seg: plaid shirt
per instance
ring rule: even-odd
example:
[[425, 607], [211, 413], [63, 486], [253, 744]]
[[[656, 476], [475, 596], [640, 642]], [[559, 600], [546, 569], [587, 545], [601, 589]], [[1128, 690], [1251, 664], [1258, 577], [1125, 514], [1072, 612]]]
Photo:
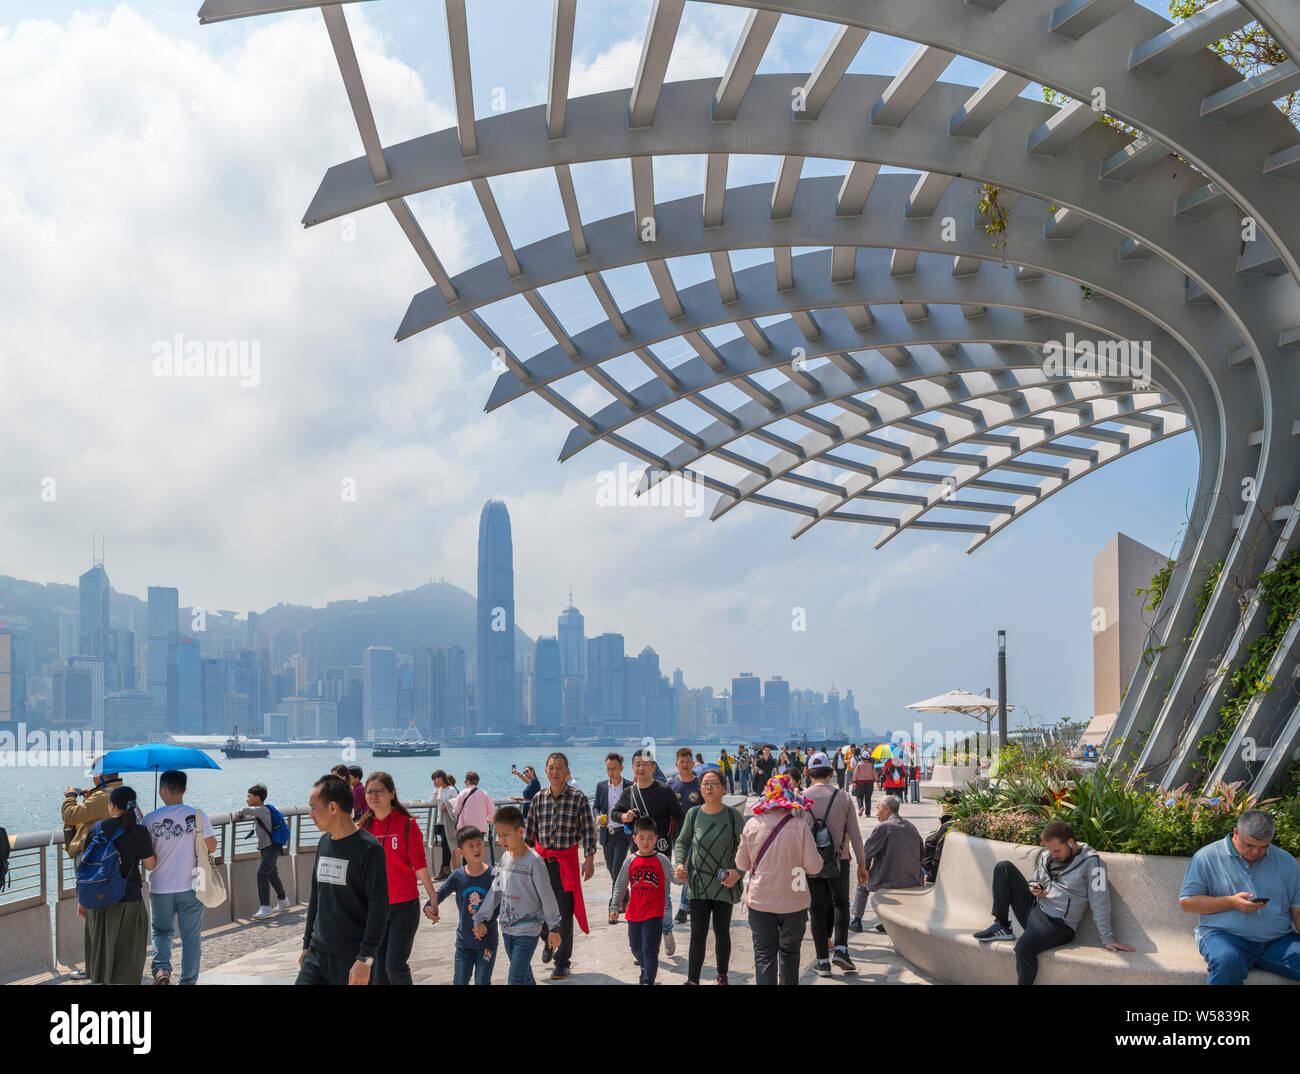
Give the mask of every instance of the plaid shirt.
[[525, 838], [530, 847], [537, 843], [546, 848], [560, 850], [582, 841], [584, 856], [592, 856], [596, 853], [597, 833], [591, 809], [585, 793], [573, 787], [567, 787], [559, 797], [554, 796], [549, 786], [545, 786], [532, 799], [526, 823]]

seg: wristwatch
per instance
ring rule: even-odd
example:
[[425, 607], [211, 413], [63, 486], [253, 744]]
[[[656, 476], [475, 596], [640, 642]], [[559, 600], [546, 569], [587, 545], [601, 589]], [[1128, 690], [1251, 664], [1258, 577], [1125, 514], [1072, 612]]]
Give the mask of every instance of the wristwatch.
[[358, 955], [356, 961], [367, 967], [371, 967], [374, 962], [374, 956], [362, 956]]

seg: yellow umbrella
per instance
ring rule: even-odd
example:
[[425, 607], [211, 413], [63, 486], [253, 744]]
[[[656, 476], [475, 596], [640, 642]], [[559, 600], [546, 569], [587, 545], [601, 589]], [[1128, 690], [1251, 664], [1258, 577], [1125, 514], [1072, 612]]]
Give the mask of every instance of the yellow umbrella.
[[885, 744], [880, 744], [872, 751], [871, 756], [873, 760], [884, 760], [892, 758], [892, 751], [889, 745]]

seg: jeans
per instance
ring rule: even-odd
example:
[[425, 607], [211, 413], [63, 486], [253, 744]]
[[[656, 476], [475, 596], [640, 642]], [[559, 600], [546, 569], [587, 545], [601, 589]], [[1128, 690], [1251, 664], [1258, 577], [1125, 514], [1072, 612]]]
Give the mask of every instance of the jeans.
[[176, 923], [178, 923], [182, 948], [180, 985], [192, 985], [196, 983], [199, 972], [201, 952], [201, 934], [204, 910], [193, 890], [174, 893], [150, 893], [153, 942], [153, 956], [151, 968], [155, 974], [161, 969], [171, 973], [171, 945]]
[[281, 847], [273, 844], [260, 851], [261, 859], [256, 877], [260, 906], [270, 906], [270, 891], [273, 887], [279, 900], [286, 900], [285, 890], [278, 874], [277, 862], [281, 855]]
[[574, 911], [574, 894], [563, 890], [558, 861], [552, 858], [545, 859], [552, 890], [561, 915], [559, 931], [562, 940], [554, 955], [554, 965], [557, 970], [569, 967], [573, 945]]
[[735, 777], [733, 771], [728, 771], [724, 774], [727, 782], [728, 793], [735, 793]]
[[751, 906], [749, 914], [754, 949], [755, 971], [755, 985], [772, 985], [783, 985], [798, 985], [800, 948], [806, 930], [808, 914], [807, 910], [778, 914], [755, 910]]
[[1014, 947], [1018, 981], [1020, 985], [1033, 985], [1038, 969], [1038, 957], [1043, 951], [1072, 942], [1075, 931], [1059, 919], [1049, 917], [1038, 907], [1036, 898], [1030, 893], [1028, 882], [1013, 863], [1004, 861], [995, 866], [993, 878], [993, 915], [999, 922], [1008, 922], [1008, 910], [1013, 911], [1024, 930]]
[[829, 945], [833, 934], [835, 948], [847, 948], [847, 940], [849, 900], [848, 893], [850, 861], [842, 859], [839, 874], [832, 878], [824, 879], [808, 877], [808, 887], [811, 899], [810, 913], [812, 936], [817, 959], [823, 961], [830, 957]]
[[502, 938], [508, 961], [507, 985], [532, 985], [536, 983], [531, 966], [531, 962], [541, 936], [513, 936], [503, 932]]
[[698, 984], [704, 961], [711, 918], [715, 943], [715, 956], [718, 974], [724, 975], [728, 972], [731, 943], [729, 931], [733, 908], [733, 903], [700, 899], [690, 899], [690, 936], [687, 979]]
[[472, 950], [456, 946], [454, 956], [453, 985], [470, 985], [471, 973], [474, 985], [490, 985], [495, 959], [496, 949]]
[[384, 931], [375, 952], [375, 960], [370, 983], [376, 985], [411, 985], [413, 981], [409, 965], [410, 954], [421, 915], [419, 897], [390, 905]]
[[1224, 929], [1206, 928], [1198, 942], [1198, 948], [1208, 963], [1208, 985], [1241, 985], [1250, 970], [1254, 967], [1292, 979], [1300, 979], [1300, 933], [1292, 932], [1270, 942], [1250, 940]]
[[654, 984], [657, 973], [662, 935], [661, 918], [654, 917], [641, 921], [628, 921], [627, 926], [630, 944], [641, 965], [640, 984]]

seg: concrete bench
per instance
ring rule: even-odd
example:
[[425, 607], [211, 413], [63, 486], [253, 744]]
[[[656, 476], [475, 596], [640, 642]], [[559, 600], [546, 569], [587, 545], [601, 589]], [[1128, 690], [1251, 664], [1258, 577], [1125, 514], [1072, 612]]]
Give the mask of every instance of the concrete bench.
[[[1037, 848], [975, 838], [953, 831], [945, 839], [937, 883], [924, 889], [878, 891], [873, 905], [897, 951], [912, 964], [954, 984], [1015, 984], [1013, 941], [981, 943], [971, 935], [991, 923], [992, 870], [998, 861], [1012, 861], [1028, 879], [1032, 872]], [[1176, 899], [1189, 858], [1103, 854], [1108, 873], [1115, 940], [1135, 946], [1135, 953], [1105, 951], [1090, 913], [1085, 914], [1072, 943], [1041, 955], [1037, 984], [1206, 984], [1207, 969], [1194, 941], [1195, 916], [1181, 910]], [[1250, 973], [1246, 984], [1296, 984], [1276, 975], [1257, 970]], [[1012, 915], [1012, 928], [1019, 936], [1021, 929]]]

